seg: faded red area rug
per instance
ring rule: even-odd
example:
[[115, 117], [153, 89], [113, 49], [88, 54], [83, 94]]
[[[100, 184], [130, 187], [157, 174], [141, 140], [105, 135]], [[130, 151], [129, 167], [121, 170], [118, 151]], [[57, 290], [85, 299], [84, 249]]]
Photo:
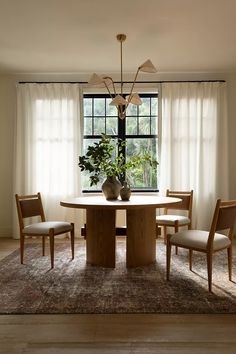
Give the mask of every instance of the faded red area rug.
[[[41, 244], [27, 244], [25, 252], [25, 264], [21, 265], [19, 259], [19, 249], [0, 261], [0, 314], [77, 314], [154, 313], [184, 314], [195, 313], [236, 313], [236, 283], [228, 281], [226, 255], [225, 253], [219, 253], [214, 256], [213, 267], [213, 293], [207, 293], [207, 276], [206, 261], [204, 255], [195, 253], [193, 260], [193, 273], [188, 270], [188, 254], [186, 250], [179, 249], [179, 255], [172, 255], [171, 282], [166, 282], [165, 277], [165, 246], [159, 241], [157, 245], [157, 262], [150, 266], [131, 269], [125, 269], [125, 241], [117, 241], [116, 264], [116, 269], [109, 269], [94, 267], [86, 264], [85, 253], [85, 247], [76, 243], [75, 259], [71, 261], [69, 242], [55, 244], [55, 268], [51, 271], [49, 256], [41, 257]], [[234, 275], [233, 279], [236, 280], [236, 269], [234, 269]]]

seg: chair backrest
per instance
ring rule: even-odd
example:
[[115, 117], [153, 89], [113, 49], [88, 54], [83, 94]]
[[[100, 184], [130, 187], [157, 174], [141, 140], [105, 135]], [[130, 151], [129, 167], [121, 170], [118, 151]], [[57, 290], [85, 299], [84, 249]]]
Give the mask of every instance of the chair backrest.
[[37, 216], [41, 217], [41, 221], [45, 221], [45, 216], [43, 208], [42, 201], [40, 193], [38, 193], [34, 195], [25, 195], [19, 196], [17, 193], [15, 196], [19, 221], [20, 227], [21, 229], [24, 228], [24, 219], [27, 218]]
[[166, 196], [180, 198], [182, 201], [178, 203], [173, 204], [169, 206], [165, 209], [165, 213], [169, 213], [168, 212], [169, 209], [180, 210], [184, 210], [188, 212], [188, 216], [191, 220], [192, 215], [192, 211], [193, 195], [193, 190], [189, 191], [171, 191], [168, 189], [167, 188]]
[[223, 201], [219, 198], [216, 203], [216, 205], [213, 217], [209, 235], [208, 242], [208, 248], [212, 247], [213, 243], [214, 237], [215, 232], [220, 231], [227, 230], [228, 232], [228, 237], [232, 240], [233, 231], [236, 220], [236, 200]]

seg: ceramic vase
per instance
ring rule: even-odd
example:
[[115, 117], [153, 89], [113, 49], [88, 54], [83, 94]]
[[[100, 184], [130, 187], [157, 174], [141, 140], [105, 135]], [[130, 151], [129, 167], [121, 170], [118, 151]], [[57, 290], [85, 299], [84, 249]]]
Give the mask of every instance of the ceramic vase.
[[129, 200], [131, 195], [131, 191], [130, 187], [127, 183], [126, 180], [123, 184], [123, 186], [120, 190], [120, 194], [121, 198], [123, 201], [127, 201]]
[[112, 177], [107, 177], [107, 179], [103, 182], [102, 186], [102, 190], [107, 200], [116, 200], [118, 197], [120, 193], [120, 190], [122, 186], [118, 179], [114, 176], [110, 176]]

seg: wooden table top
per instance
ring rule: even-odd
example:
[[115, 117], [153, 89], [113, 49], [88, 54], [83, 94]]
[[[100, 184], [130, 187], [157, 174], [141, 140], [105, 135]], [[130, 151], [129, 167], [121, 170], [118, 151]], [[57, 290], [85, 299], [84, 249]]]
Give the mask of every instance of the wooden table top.
[[109, 200], [111, 201], [106, 200], [104, 196], [97, 196], [81, 197], [73, 198], [66, 200], [60, 202], [60, 205], [65, 207], [86, 209], [91, 208], [96, 209], [94, 208], [101, 209], [134, 209], [146, 207], [146, 208], [150, 207], [162, 208], [167, 207], [173, 203], [177, 203], [182, 200], [178, 198], [157, 196], [137, 195], [131, 195], [130, 200], [128, 201], [122, 201], [121, 199], [113, 200]]

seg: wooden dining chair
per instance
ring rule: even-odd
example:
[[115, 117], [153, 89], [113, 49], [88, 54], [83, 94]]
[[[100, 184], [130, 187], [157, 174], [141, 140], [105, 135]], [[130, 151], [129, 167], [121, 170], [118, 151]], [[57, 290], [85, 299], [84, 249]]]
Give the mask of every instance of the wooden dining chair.
[[[179, 231], [179, 227], [187, 226], [190, 230], [192, 227], [192, 214], [193, 194], [193, 190], [189, 191], [171, 191], [167, 188], [166, 197], [173, 197], [180, 198], [182, 201], [178, 203], [171, 205], [164, 209], [164, 214], [156, 217], [156, 231], [159, 227], [163, 227], [164, 237], [165, 244], [167, 240], [167, 227], [173, 227], [175, 233]], [[173, 213], [174, 210], [178, 212], [178, 214]], [[176, 249], [176, 255], [177, 253], [177, 247]]]
[[[192, 271], [192, 257], [193, 251], [202, 252], [206, 254], [208, 275], [208, 289], [210, 293], [212, 290], [212, 260], [213, 254], [226, 249], [228, 257], [228, 270], [229, 280], [232, 281], [232, 250], [233, 230], [236, 219], [236, 200], [226, 201], [222, 201], [218, 198], [216, 205], [211, 225], [210, 231], [194, 230], [187, 230], [171, 235], [167, 235], [167, 261], [166, 272], [167, 280], [169, 280], [170, 272], [171, 249], [172, 245], [184, 248], [189, 250], [189, 267]], [[219, 233], [223, 231], [226, 233]]]
[[[21, 264], [23, 264], [24, 252], [24, 246], [25, 236], [42, 236], [42, 251], [43, 257], [45, 254], [45, 237], [49, 236], [50, 250], [51, 264], [51, 268], [55, 267], [54, 266], [54, 238], [55, 236], [69, 232], [70, 233], [71, 245], [72, 259], [74, 259], [74, 225], [73, 223], [58, 221], [46, 221], [42, 203], [41, 195], [42, 194], [38, 193], [33, 195], [21, 195], [15, 194], [19, 224], [20, 228], [20, 256]], [[25, 219], [36, 216], [40, 217], [39, 218], [39, 222], [28, 224], [30, 225], [25, 225]]]

